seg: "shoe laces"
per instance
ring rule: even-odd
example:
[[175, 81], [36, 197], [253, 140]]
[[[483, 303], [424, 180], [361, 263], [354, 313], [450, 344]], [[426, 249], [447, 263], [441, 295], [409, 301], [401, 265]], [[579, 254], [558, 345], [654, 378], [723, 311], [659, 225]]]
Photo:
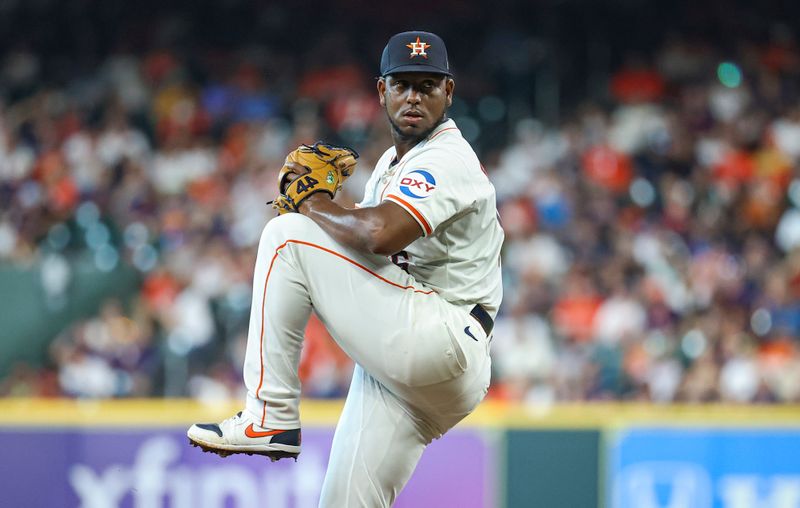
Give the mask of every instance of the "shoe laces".
[[234, 415], [224, 420], [222, 423], [233, 422], [242, 418], [243, 411], [239, 411]]

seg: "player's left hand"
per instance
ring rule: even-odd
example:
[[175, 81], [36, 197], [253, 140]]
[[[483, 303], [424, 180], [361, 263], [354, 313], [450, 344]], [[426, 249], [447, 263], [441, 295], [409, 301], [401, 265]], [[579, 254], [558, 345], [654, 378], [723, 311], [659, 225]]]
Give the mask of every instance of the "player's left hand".
[[281, 214], [297, 211], [301, 203], [311, 195], [318, 192], [326, 192], [333, 198], [344, 182], [353, 172], [357, 163], [358, 153], [349, 147], [331, 145], [321, 142], [317, 142], [313, 145], [302, 145], [288, 155], [284, 165], [279, 173], [279, 196], [272, 202], [272, 206]]

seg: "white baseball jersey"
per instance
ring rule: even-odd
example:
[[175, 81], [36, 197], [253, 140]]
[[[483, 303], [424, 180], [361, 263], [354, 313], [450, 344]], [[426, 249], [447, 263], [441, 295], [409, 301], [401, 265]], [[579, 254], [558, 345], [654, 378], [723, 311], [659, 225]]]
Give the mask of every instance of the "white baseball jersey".
[[366, 185], [364, 198], [357, 206], [375, 206], [385, 200], [392, 201], [406, 210], [419, 224], [423, 231], [423, 236], [408, 246], [394, 259], [419, 281], [435, 290], [446, 300], [455, 304], [480, 303], [491, 315], [496, 315], [502, 296], [500, 253], [504, 235], [497, 218], [495, 190], [485, 173], [475, 153], [463, 136], [453, 120], [447, 120], [397, 161], [395, 147], [391, 147], [382, 155]]

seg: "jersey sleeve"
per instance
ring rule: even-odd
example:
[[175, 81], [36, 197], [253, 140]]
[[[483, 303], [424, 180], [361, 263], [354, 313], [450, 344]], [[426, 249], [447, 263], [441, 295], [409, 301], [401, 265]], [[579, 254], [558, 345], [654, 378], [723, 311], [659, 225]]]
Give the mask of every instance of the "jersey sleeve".
[[440, 225], [469, 207], [474, 201], [472, 185], [459, 167], [444, 169], [433, 164], [426, 164], [422, 161], [416, 164], [409, 164], [387, 190], [383, 199], [391, 201], [403, 208], [417, 221], [424, 232], [424, 236], [428, 236]]

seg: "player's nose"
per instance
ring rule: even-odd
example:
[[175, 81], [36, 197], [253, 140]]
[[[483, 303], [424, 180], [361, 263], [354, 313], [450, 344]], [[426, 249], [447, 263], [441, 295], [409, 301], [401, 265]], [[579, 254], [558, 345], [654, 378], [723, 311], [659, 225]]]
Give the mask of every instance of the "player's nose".
[[409, 104], [417, 104], [421, 102], [421, 93], [412, 87], [410, 87], [407, 95], [407, 99], [406, 99]]

